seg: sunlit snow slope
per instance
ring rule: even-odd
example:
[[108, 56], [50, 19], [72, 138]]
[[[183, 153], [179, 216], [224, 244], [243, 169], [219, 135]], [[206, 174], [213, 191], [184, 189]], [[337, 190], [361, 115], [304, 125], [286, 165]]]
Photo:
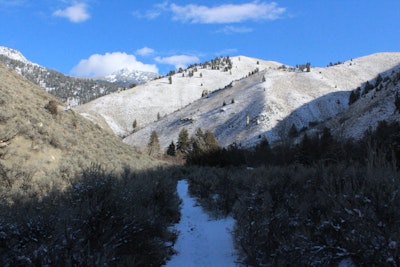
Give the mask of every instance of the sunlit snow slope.
[[[182, 128], [186, 128], [192, 135], [197, 128], [212, 130], [222, 145], [227, 146], [234, 142], [247, 146], [253, 145], [259, 141], [262, 135], [266, 135], [270, 142], [275, 142], [287, 137], [287, 133], [293, 124], [299, 129], [324, 121], [348, 110], [348, 104], [350, 91], [363, 86], [366, 81], [373, 82], [378, 74], [387, 75], [393, 70], [399, 68], [400, 60], [400, 53], [380, 53], [350, 60], [338, 65], [324, 68], [311, 68], [311, 72], [294, 71], [280, 68], [281, 64], [265, 62], [266, 68], [260, 68], [260, 72], [245, 78], [237, 80], [233, 79], [233, 86], [215, 92], [203, 98], [198, 99], [198, 92], [192, 96], [185, 95], [187, 102], [197, 100], [191, 104], [135, 132], [124, 139], [129, 144], [142, 148], [146, 145], [153, 130], [157, 132], [162, 147], [166, 148], [172, 140], [176, 143], [179, 132]], [[184, 87], [163, 87], [163, 90], [170, 90], [170, 96], [166, 99], [162, 99], [161, 94], [152, 94], [152, 90], [144, 89], [148, 94], [148, 99], [138, 98], [129, 100], [143, 105], [154, 98], [162, 115], [168, 113], [167, 109], [163, 109], [163, 104], [170, 99], [169, 111], [180, 107], [177, 92], [187, 92], [196, 85], [192, 82]], [[127, 116], [131, 121], [139, 115], [146, 117], [143, 113], [130, 113], [122, 108], [119, 102], [115, 101], [115, 105], [119, 112], [117, 116], [108, 117], [109, 121], [115, 123], [116, 120], [127, 121]], [[156, 108], [151, 115], [150, 108], [144, 108], [143, 112], [150, 116], [148, 123], [155, 117]], [[250, 63], [256, 63], [257, 59], [245, 58]], [[120, 121], [114, 128], [122, 124]], [[131, 107], [125, 108], [134, 111]], [[126, 98], [132, 97], [125, 94]], [[237, 64], [238, 58], [234, 58]], [[244, 77], [242, 71], [240, 76]], [[105, 101], [103, 105], [108, 106]]]
[[[278, 141], [286, 137], [289, 129], [294, 124], [298, 130], [303, 129], [347, 111], [350, 92], [358, 87], [363, 87], [366, 81], [373, 82], [379, 73], [384, 76], [400, 66], [400, 53], [379, 53], [350, 60], [334, 66], [323, 68], [312, 67], [310, 72], [303, 71], [275, 62], [241, 56], [231, 58], [232, 66], [229, 70], [200, 65], [194, 66], [171, 76], [171, 81], [166, 77], [152, 81], [129, 90], [102, 97], [77, 108], [80, 113], [90, 118], [103, 118], [103, 123], [95, 119], [99, 125], [107, 124], [117, 135], [125, 137], [124, 142], [143, 149], [147, 144], [152, 130], [157, 132], [162, 148], [166, 148], [171, 141], [176, 141], [180, 130], [185, 127], [191, 135], [198, 127], [213, 131], [222, 145], [226, 146], [235, 142], [248, 147], [257, 143], [262, 135], [266, 135], [270, 142]], [[133, 130], [133, 124], [136, 120], [137, 127]], [[205, 91], [209, 93], [206, 97], [202, 97]]]
[[[203, 91], [214, 91], [230, 84], [231, 82], [245, 77], [258, 68], [260, 70], [277, 68], [280, 64], [275, 62], [258, 60], [242, 56], [231, 58], [232, 64], [232, 68], [229, 70], [196, 67], [190, 68], [181, 73], [174, 74], [171, 78], [171, 84], [168, 77], [161, 78], [122, 92], [109, 95], [98, 99], [77, 108], [78, 111], [83, 114], [100, 114], [107, 122], [116, 134], [123, 137], [132, 131], [132, 124], [136, 120], [139, 128], [143, 127], [156, 121], [158, 117], [162, 117], [184, 107], [193, 102], [201, 98]], [[193, 76], [190, 76], [189, 72], [193, 72]]]

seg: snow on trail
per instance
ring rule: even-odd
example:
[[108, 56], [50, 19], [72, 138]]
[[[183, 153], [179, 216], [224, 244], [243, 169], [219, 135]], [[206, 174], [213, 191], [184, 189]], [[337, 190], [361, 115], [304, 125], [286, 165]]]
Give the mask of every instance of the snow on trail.
[[201, 207], [196, 205], [195, 200], [188, 195], [188, 183], [184, 180], [178, 181], [178, 193], [183, 202], [181, 209], [181, 221], [176, 225], [176, 229], [180, 232], [176, 243], [174, 247], [178, 254], [173, 256], [171, 260], [165, 265], [168, 267], [178, 267], [182, 266], [189, 267], [205, 267], [222, 266], [227, 267], [232, 266], [236, 266], [235, 261], [236, 259], [232, 236], [230, 232], [233, 228], [234, 222], [233, 218], [229, 217], [225, 219], [217, 220], [213, 220], [203, 211]]

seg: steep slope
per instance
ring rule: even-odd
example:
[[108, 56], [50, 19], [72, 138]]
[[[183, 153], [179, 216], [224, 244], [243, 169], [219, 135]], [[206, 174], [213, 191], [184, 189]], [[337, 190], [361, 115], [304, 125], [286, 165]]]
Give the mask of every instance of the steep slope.
[[0, 46], [0, 55], [2, 55], [10, 59], [18, 61], [28, 65], [29, 64], [39, 66], [36, 64], [31, 62], [24, 57], [21, 52], [18, 51], [14, 49], [9, 48], [2, 46]]
[[359, 98], [353, 103], [352, 103], [347, 111], [325, 122], [317, 127], [317, 130], [323, 127], [327, 127], [333, 130], [333, 133], [337, 136], [348, 138], [358, 139], [362, 138], [365, 131], [369, 129], [375, 129], [379, 122], [384, 120], [389, 123], [400, 120], [399, 111], [400, 113], [400, 66], [392, 71], [381, 76], [382, 80], [373, 82], [369, 91], [367, 92], [365, 85], [362, 87], [353, 91], [357, 94], [360, 94]]
[[81, 106], [77, 107], [77, 111], [87, 116], [86, 114], [100, 114], [116, 134], [123, 137], [133, 131], [132, 123], [136, 120], [139, 128], [154, 122], [159, 118], [183, 108], [194, 101], [200, 99], [202, 95], [209, 93], [227, 86], [236, 80], [242, 79], [257, 69], [261, 71], [267, 69], [277, 68], [280, 64], [276, 62], [264, 61], [242, 56], [241, 57], [225, 58], [219, 58], [201, 65], [196, 65], [167, 77], [161, 78], [136, 87], [132, 89], [102, 97]]
[[59, 98], [64, 102], [67, 102], [71, 105], [83, 104], [96, 98], [116, 91], [124, 90], [126, 86], [105, 81], [98, 81], [91, 79], [84, 79], [67, 76], [59, 72], [45, 68], [26, 59], [19, 51], [9, 48], [0, 46], [0, 61], [32, 82], [38, 85], [53, 95]]
[[133, 169], [140, 169], [158, 165], [156, 161], [139, 154], [131, 147], [123, 143], [114, 135], [105, 131], [98, 126], [87, 120], [72, 110], [66, 110], [61, 106], [57, 106], [57, 100], [53, 97], [15, 72], [0, 64], [0, 183], [7, 183], [6, 187], [11, 190], [18, 190], [27, 184], [35, 186], [26, 190], [34, 192], [45, 191], [52, 187], [63, 188], [76, 173], [94, 164], [98, 164], [109, 171], [120, 170], [125, 166], [129, 166]]
[[349, 107], [348, 103], [350, 91], [361, 86], [367, 81], [373, 81], [378, 74], [387, 75], [400, 66], [400, 53], [380, 53], [347, 61], [342, 64], [324, 68], [311, 68], [311, 72], [302, 72], [280, 67], [270, 68], [233, 83], [233, 86], [211, 94], [207, 98], [203, 98], [184, 108], [140, 130], [125, 138], [124, 141], [134, 146], [143, 147], [143, 140], [147, 140], [154, 129], [157, 133], [162, 147], [166, 148], [172, 140], [176, 142], [180, 130], [185, 127], [191, 135], [198, 127], [212, 130], [222, 145], [226, 146], [235, 142], [247, 146], [253, 145], [259, 141], [262, 135], [266, 135], [270, 142], [275, 142], [286, 138], [293, 123], [298, 130], [307, 128], [347, 111]]

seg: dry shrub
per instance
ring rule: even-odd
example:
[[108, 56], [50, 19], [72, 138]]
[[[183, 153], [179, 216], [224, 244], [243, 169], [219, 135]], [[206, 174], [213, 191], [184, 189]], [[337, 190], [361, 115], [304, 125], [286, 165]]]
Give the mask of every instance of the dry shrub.
[[74, 180], [70, 188], [63, 192], [55, 190], [42, 199], [34, 198], [23, 201], [16, 195], [12, 205], [0, 203], [0, 212], [4, 215], [0, 219], [0, 262], [2, 266], [162, 266], [174, 251], [172, 247], [177, 237], [176, 233], [171, 230], [171, 225], [180, 220], [179, 207], [180, 201], [176, 193], [176, 181], [168, 170], [160, 169], [144, 172], [133, 172], [127, 168], [120, 176], [103, 171], [100, 167], [95, 166], [85, 171]]
[[400, 180], [399, 173], [389, 167], [378, 166], [373, 169], [363, 166], [351, 166], [347, 164], [336, 164], [328, 166], [319, 165], [311, 166], [292, 165], [283, 167], [273, 167], [250, 170], [243, 169], [193, 168], [193, 173], [189, 175], [191, 192], [198, 196], [202, 204], [208, 208], [221, 209], [218, 214], [231, 212], [236, 221], [234, 236], [237, 247], [242, 254], [244, 263], [251, 266], [337, 266], [343, 259], [350, 259], [358, 266], [398, 266], [400, 262], [400, 232], [399, 228], [400, 218]]
[[58, 115], [58, 105], [56, 101], [54, 100], [50, 100], [46, 106], [44, 107], [54, 116]]

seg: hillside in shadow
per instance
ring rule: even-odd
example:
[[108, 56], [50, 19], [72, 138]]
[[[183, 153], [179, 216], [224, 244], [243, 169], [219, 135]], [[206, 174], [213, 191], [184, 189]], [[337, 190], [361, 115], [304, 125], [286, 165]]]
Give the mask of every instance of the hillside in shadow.
[[375, 79], [364, 82], [359, 87], [347, 92], [345, 91], [330, 93], [303, 105], [289, 114], [288, 116], [279, 122], [273, 130], [266, 132], [267, 137], [272, 132], [280, 132], [279, 141], [290, 138], [296, 137], [301, 134], [307, 133], [311, 135], [315, 134], [320, 135], [325, 127], [329, 127], [336, 138], [351, 138], [360, 139], [366, 130], [374, 130], [377, 126], [379, 121], [386, 120], [390, 122], [399, 121], [396, 111], [400, 108], [396, 106], [396, 97], [400, 89], [400, 65], [397, 66], [377, 75]]

